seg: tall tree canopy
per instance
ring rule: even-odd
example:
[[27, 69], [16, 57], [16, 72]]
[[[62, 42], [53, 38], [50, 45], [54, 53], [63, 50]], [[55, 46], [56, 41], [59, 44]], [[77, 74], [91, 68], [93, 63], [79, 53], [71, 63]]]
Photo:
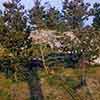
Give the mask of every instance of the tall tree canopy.
[[95, 30], [100, 30], [100, 3], [95, 3], [93, 7], [94, 14], [93, 25], [92, 23], [93, 27], [95, 27], [97, 29]]
[[74, 29], [82, 27], [84, 24], [84, 19], [85, 21], [88, 17], [88, 7], [91, 5], [88, 3], [84, 3], [84, 0], [64, 0], [63, 4], [63, 8], [64, 18], [66, 25], [67, 28], [68, 26], [68, 29]]
[[22, 1], [20, 0], [13, 0], [9, 2], [6, 2], [3, 4], [5, 9], [4, 12], [4, 19], [7, 27], [10, 32], [17, 32], [15, 31], [19, 32], [23, 32], [25, 30], [27, 23], [27, 19], [24, 7], [20, 2]]
[[18, 55], [20, 54], [23, 49], [24, 52], [24, 49], [28, 48], [31, 42], [32, 41], [28, 39], [29, 33], [27, 25], [27, 20], [26, 13], [24, 7], [20, 2], [22, 1], [20, 0], [13, 0], [9, 2], [4, 2], [4, 5], [3, 3], [5, 10], [4, 8], [4, 13], [0, 18], [2, 18], [1, 23], [0, 23], [2, 26], [3, 28], [0, 28], [2, 29], [4, 28], [4, 31], [6, 28], [6, 31], [3, 32], [0, 38], [0, 42], [2, 46], [9, 49], [13, 54], [17, 56]]
[[[41, 4], [41, 1], [39, 0], [35, 0], [33, 8], [29, 11], [29, 15], [30, 23], [34, 28], [35, 25], [35, 28], [44, 29], [56, 30], [60, 31], [63, 27], [61, 27], [62, 25], [65, 26], [63, 24], [62, 15], [59, 10], [58, 10], [54, 7], [50, 6], [49, 5], [47, 10], [46, 7], [46, 6]], [[47, 2], [48, 4], [50, 3], [48, 2]]]
[[43, 28], [41, 29], [45, 28], [44, 19], [45, 11], [44, 10], [44, 6], [41, 5], [41, 1], [39, 0], [34, 0], [34, 4], [33, 8], [29, 11], [29, 16], [28, 14], [29, 18], [30, 21], [29, 22], [31, 25], [33, 29], [39, 28], [39, 29]]

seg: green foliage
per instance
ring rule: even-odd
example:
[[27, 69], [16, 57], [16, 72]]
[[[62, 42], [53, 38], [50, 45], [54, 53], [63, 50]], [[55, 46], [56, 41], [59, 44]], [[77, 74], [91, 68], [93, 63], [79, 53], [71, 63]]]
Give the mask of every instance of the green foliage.
[[3, 34], [6, 30], [6, 28], [4, 22], [3, 17], [4, 16], [0, 15], [0, 38], [2, 36], [2, 32]]
[[64, 24], [62, 19], [62, 15], [59, 10], [58, 10], [54, 7], [48, 7], [47, 11], [46, 8], [46, 7], [41, 5], [41, 1], [37, 0], [36, 0], [34, 6], [29, 12], [30, 23], [33, 27], [33, 29], [49, 29], [53, 30], [62, 31], [64, 30]]
[[57, 52], [54, 52], [50, 53], [45, 57], [47, 65], [50, 67], [58, 66], [63, 65], [64, 67], [64, 63], [65, 55], [66, 54]]
[[96, 27], [96, 30], [100, 30], [100, 3], [95, 3], [93, 8], [94, 14], [93, 13], [94, 19], [93, 20], [93, 24], [92, 24], [95, 29]]
[[[29, 27], [27, 27], [27, 20], [26, 13], [24, 7], [20, 2], [22, 0], [14, 0], [10, 2], [6, 2], [3, 4], [5, 8], [4, 15], [0, 17], [2, 17], [2, 22], [0, 22], [0, 25], [4, 25], [3, 28], [1, 28], [0, 28], [2, 32], [2, 30], [7, 28], [7, 30], [3, 32], [0, 36], [0, 42], [3, 47], [8, 49], [13, 55], [13, 56], [17, 56], [16, 57], [20, 55], [23, 55], [23, 52], [25, 56], [26, 55], [25, 52], [27, 49], [31, 47], [31, 39], [28, 39], [30, 31], [29, 32]], [[2, 24], [3, 23], [5, 24]]]
[[[21, 71], [18, 71], [20, 67], [20, 65], [22, 66], [23, 64], [23, 66], [28, 62], [32, 55], [31, 54], [29, 50], [31, 47], [32, 40], [28, 38], [30, 34], [30, 28], [31, 27], [27, 26], [27, 21], [26, 12], [23, 5], [19, 2], [22, 0], [13, 0], [10, 2], [6, 2], [3, 4], [5, 8], [5, 9], [3, 13], [5, 13], [1, 16], [0, 17], [1, 21], [0, 22], [0, 30], [1, 28], [0, 33], [1, 31], [0, 38], [0, 44], [2, 47], [2, 49], [4, 48], [5, 50], [3, 52], [4, 54], [0, 55], [2, 56], [2, 59], [0, 56], [0, 61], [3, 61], [0, 64], [0, 66], [2, 66], [3, 73], [4, 71], [7, 76], [11, 75], [10, 76], [16, 72], [20, 73], [19, 72]], [[2, 53], [2, 51], [3, 50], [0, 50], [0, 54]], [[9, 63], [7, 62], [8, 60], [9, 62]]]
[[67, 26], [68, 24], [67, 28], [69, 29], [73, 29], [80, 28], [83, 26], [84, 22], [84, 20], [88, 18], [88, 8], [90, 5], [91, 4], [87, 3], [85, 5], [84, 0], [64, 0], [63, 5], [63, 7], [64, 19]]
[[3, 4], [5, 8], [4, 15], [4, 20], [8, 29], [8, 31], [13, 33], [14, 32], [23, 32], [26, 27], [27, 19], [26, 14], [25, 16], [25, 11], [24, 7], [21, 3], [20, 4], [21, 0], [13, 0], [10, 2], [6, 2]]
[[[50, 7], [46, 13], [45, 16], [45, 20], [44, 20], [48, 29], [56, 30], [59, 31], [63, 32], [64, 28], [64, 24], [62, 18], [61, 20], [62, 16], [62, 15], [59, 10], [58, 10], [54, 7]], [[52, 23], [51, 24], [51, 22], [52, 22]]]
[[34, 6], [29, 12], [29, 16], [28, 14], [29, 18], [30, 21], [29, 22], [34, 30], [35, 29], [37, 28], [39, 29], [43, 28], [41, 29], [45, 28], [45, 24], [43, 20], [44, 14], [45, 14], [44, 7], [45, 6], [41, 6], [41, 4], [40, 0], [36, 0], [35, 2], [34, 0]]
[[90, 28], [86, 28], [80, 32], [79, 33], [78, 39], [80, 40], [79, 46], [78, 49], [82, 50], [82, 57], [88, 60], [93, 61], [93, 60], [98, 58], [99, 57], [100, 47], [99, 49], [100, 45], [100, 41], [99, 43], [100, 39], [100, 32], [98, 31], [93, 30], [95, 29]]

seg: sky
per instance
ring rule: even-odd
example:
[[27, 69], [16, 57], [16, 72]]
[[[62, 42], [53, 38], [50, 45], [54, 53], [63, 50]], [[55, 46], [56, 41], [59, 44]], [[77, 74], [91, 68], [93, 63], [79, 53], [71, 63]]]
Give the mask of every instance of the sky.
[[[56, 8], [61, 9], [62, 0], [41, 0], [43, 4], [44, 3], [49, 1], [50, 2], [52, 6], [56, 6]], [[30, 8], [33, 6], [34, 0], [22, 0], [22, 2], [28, 10]], [[2, 3], [6, 1], [11, 1], [9, 0], [0, 0], [0, 9], [2, 7]]]
[[[61, 10], [61, 7], [63, 0], [41, 0], [43, 5], [44, 3], [49, 1], [50, 3], [50, 5], [54, 6], [58, 9]], [[25, 6], [27, 9], [33, 8], [32, 7], [34, 3], [34, 0], [22, 0], [22, 2]], [[100, 0], [85, 0], [83, 1], [88, 2], [92, 5], [96, 2], [99, 2], [100, 4]], [[6, 1], [11, 1], [9, 0], [0, 0], [0, 8], [4, 9], [3, 8], [2, 3]], [[84, 23], [87, 25], [87, 24], [91, 24], [93, 19], [94, 18], [89, 18], [89, 23], [88, 21]]]
[[[41, 3], [48, 2], [49, 1], [51, 5], [56, 7], [57, 9], [61, 9], [61, 5], [63, 0], [40, 0], [43, 2]], [[22, 0], [22, 2], [28, 10], [30, 8], [34, 5], [33, 4], [34, 0]], [[92, 4], [96, 2], [100, 2], [100, 0], [85, 0], [85, 2], [88, 2]], [[2, 3], [5, 1], [11, 1], [9, 0], [0, 0], [0, 9], [2, 7]]]

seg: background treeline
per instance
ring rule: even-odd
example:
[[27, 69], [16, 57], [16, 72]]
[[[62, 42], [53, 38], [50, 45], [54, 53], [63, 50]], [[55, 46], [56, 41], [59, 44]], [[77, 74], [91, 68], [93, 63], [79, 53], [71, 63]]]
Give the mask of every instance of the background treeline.
[[[11, 2], [3, 2], [4, 10], [0, 9], [0, 70], [4, 72], [6, 72], [7, 76], [9, 76], [9, 73], [19, 73], [24, 71], [24, 68], [31, 69], [31, 63], [33, 58], [39, 58], [42, 60], [44, 68], [45, 68], [47, 72], [48, 68], [47, 67], [45, 56], [46, 58], [50, 53], [54, 52], [58, 52], [59, 50], [60, 49], [62, 53], [65, 53], [72, 56], [71, 60], [76, 61], [75, 59], [78, 59], [77, 63], [85, 61], [91, 62], [99, 57], [100, 49], [100, 3], [95, 3], [92, 8], [91, 8], [89, 3], [84, 3], [84, 0], [71, 0], [73, 1], [68, 0], [64, 0], [63, 4], [62, 5], [62, 10], [60, 11], [54, 7], [50, 6], [46, 6], [50, 4], [48, 3], [45, 7], [45, 3], [44, 5], [42, 4], [41, 6], [41, 0], [34, 0], [34, 6], [29, 10], [28, 10], [21, 4], [21, 0], [11, 0]], [[29, 38], [31, 32], [33, 32], [36, 30], [53, 30], [57, 32], [57, 36], [58, 34], [62, 37], [58, 40], [61, 42], [62, 46], [61, 48], [56, 48], [52, 50], [47, 44], [35, 44], [32, 42], [32, 38]], [[74, 32], [73, 33], [75, 37], [76, 38], [72, 39], [69, 37], [64, 35], [63, 33], [68, 31], [70, 32]], [[93, 22], [90, 26], [86, 26], [85, 23], [89, 18], [89, 17], [93, 17]], [[54, 60], [56, 64], [57, 63], [55, 59]], [[68, 60], [68, 56], [67, 58], [66, 63]], [[67, 53], [70, 51], [70, 54]], [[73, 58], [73, 54], [75, 54], [74, 56]], [[49, 59], [48, 61], [47, 63], [49, 63]]]

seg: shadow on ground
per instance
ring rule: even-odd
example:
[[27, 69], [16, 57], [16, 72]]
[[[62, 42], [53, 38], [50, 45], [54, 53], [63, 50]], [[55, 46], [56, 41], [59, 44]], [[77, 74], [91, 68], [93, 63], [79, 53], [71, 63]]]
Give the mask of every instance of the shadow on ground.
[[29, 71], [29, 74], [27, 76], [27, 82], [29, 87], [30, 95], [30, 100], [44, 100], [44, 97], [42, 92], [40, 80], [38, 74], [38, 69], [34, 68], [33, 70]]
[[42, 67], [43, 66], [41, 61], [37, 60], [33, 60], [29, 62], [28, 63], [26, 66], [26, 67], [28, 70], [27, 69], [28, 75], [26, 72], [26, 75], [25, 75], [27, 79], [26, 80], [27, 83], [29, 87], [30, 95], [30, 100], [44, 100], [43, 92], [42, 92], [40, 80], [38, 73], [38, 72]]

